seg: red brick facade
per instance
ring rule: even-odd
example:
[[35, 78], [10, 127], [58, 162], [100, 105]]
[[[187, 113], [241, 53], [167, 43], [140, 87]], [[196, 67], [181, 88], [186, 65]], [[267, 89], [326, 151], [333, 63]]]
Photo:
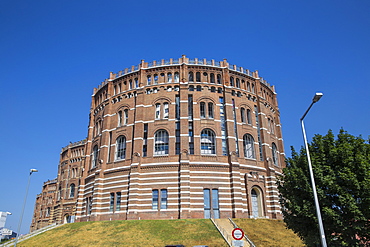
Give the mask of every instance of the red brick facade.
[[[281, 218], [276, 179], [284, 165], [284, 154], [279, 112], [275, 89], [258, 76], [258, 71], [253, 72], [222, 61], [191, 59], [184, 56], [178, 59], [163, 60], [150, 63], [144, 62], [116, 74], [112, 73], [98, 88], [94, 89], [87, 140], [75, 144], [71, 144], [62, 150], [57, 181], [56, 199], [53, 209], [55, 222], [74, 221], [116, 220], [121, 219], [164, 219], [222, 217], [258, 217]], [[35, 215], [31, 229], [36, 229], [37, 215], [35, 208]], [[70, 196], [72, 182], [75, 186], [75, 195]]]

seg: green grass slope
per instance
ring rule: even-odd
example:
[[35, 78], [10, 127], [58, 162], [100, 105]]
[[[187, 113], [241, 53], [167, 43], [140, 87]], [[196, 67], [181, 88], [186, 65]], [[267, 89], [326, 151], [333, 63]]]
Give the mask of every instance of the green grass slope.
[[45, 246], [50, 247], [54, 246], [63, 247], [70, 247], [89, 246], [87, 247], [100, 246], [157, 246], [161, 247], [171, 244], [182, 244], [186, 246], [201, 245], [217, 246], [224, 247], [228, 246], [211, 221], [206, 219], [187, 219], [185, 220], [145, 220], [113, 221], [83, 222], [64, 225], [31, 238], [20, 243], [16, 246], [23, 247], [36, 247]]
[[253, 242], [257, 247], [300, 247], [305, 246], [299, 237], [291, 230], [286, 228], [285, 224], [282, 220], [254, 219], [232, 219], [238, 226], [244, 230], [247, 235]]
[[[182, 219], [178, 220], [146, 220], [112, 221], [84, 222], [77, 223], [66, 224], [21, 242], [16, 246], [23, 247], [73, 247], [128, 246], [133, 247], [140, 246], [161, 247], [171, 244], [182, 244], [187, 247], [197, 245], [207, 245], [211, 247], [226, 247], [228, 246], [211, 221], [207, 219]], [[299, 238], [291, 231], [286, 229], [283, 221], [271, 220], [234, 219], [234, 222], [246, 232], [251, 240], [259, 247], [268, 246], [268, 247], [277, 246], [285, 247], [288, 246], [304, 246]]]

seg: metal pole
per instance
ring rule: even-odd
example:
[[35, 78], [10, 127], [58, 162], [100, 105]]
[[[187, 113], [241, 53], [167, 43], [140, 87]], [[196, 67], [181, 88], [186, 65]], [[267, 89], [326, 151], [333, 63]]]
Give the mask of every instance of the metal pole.
[[17, 246], [18, 238], [19, 240], [20, 230], [21, 226], [24, 212], [25, 207], [28, 193], [30, 181], [31, 176], [33, 172], [37, 172], [37, 170], [35, 169], [31, 169], [30, 172], [27, 185], [26, 190], [26, 195], [25, 193], [24, 201], [19, 222], [17, 230], [17, 236], [15, 241], [14, 246]]
[[[315, 205], [318, 221], [320, 234], [320, 238], [322, 246], [323, 247], [327, 247], [327, 246], [324, 229], [323, 225], [322, 220], [319, 202], [317, 194], [314, 176], [311, 161], [308, 145], [305, 129], [303, 120], [306, 115], [311, 108], [313, 104], [317, 102], [322, 95], [321, 93], [321, 95], [315, 102], [315, 98], [300, 120], [301, 120], [301, 124], [302, 130], [305, 146], [307, 157], [310, 176], [311, 182], [314, 198]], [[316, 96], [318, 95], [317, 93]]]

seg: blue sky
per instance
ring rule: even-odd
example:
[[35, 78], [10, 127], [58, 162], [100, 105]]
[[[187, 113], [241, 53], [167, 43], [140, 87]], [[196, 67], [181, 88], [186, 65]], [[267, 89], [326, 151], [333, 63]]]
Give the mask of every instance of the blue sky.
[[324, 134], [331, 128], [336, 134], [342, 127], [353, 135], [369, 136], [370, 58], [370, 1], [364, 0], [349, 1], [333, 0], [289, 1], [285, 0], [239, 1], [192, 1], [84, 1], [46, 1], [2, 0], [0, 4], [0, 103], [1, 107], [0, 124], [1, 133], [0, 152], [1, 161], [0, 186], [0, 211], [11, 211], [6, 226], [16, 231], [30, 167], [40, 169], [32, 177], [21, 233], [28, 233], [36, 194], [40, 193], [43, 182], [56, 177], [60, 151], [71, 141], [78, 141], [86, 137], [92, 89], [109, 76], [110, 71], [116, 72], [130, 66], [139, 64], [141, 60], [150, 61], [160, 59], [179, 58], [183, 53], [191, 58], [205, 58], [220, 61], [225, 58], [231, 63], [252, 70], [258, 70], [261, 76], [276, 87], [281, 115], [286, 155], [290, 156], [290, 145], [299, 148], [303, 143], [299, 120], [309, 105], [316, 91], [324, 92], [323, 98], [312, 108], [305, 122], [309, 139], [316, 133]]

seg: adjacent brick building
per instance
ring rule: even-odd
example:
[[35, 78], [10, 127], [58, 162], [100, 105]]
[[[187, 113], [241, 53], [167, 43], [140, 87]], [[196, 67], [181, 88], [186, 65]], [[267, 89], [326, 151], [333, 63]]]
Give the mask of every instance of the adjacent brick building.
[[[255, 217], [281, 218], [276, 179], [284, 166], [284, 154], [279, 112], [275, 89], [259, 76], [257, 71], [252, 72], [243, 68], [228, 64], [226, 60], [220, 62], [203, 59], [191, 59], [184, 56], [178, 59], [144, 62], [116, 74], [112, 73], [93, 93], [87, 139], [77, 143], [73, 143], [62, 149], [53, 203], [47, 223], [82, 221], [133, 219], [158, 219], [238, 217], [242, 218]], [[43, 193], [38, 195], [31, 230], [38, 229], [47, 218], [45, 213], [39, 213], [39, 206], [45, 209], [44, 186]]]

